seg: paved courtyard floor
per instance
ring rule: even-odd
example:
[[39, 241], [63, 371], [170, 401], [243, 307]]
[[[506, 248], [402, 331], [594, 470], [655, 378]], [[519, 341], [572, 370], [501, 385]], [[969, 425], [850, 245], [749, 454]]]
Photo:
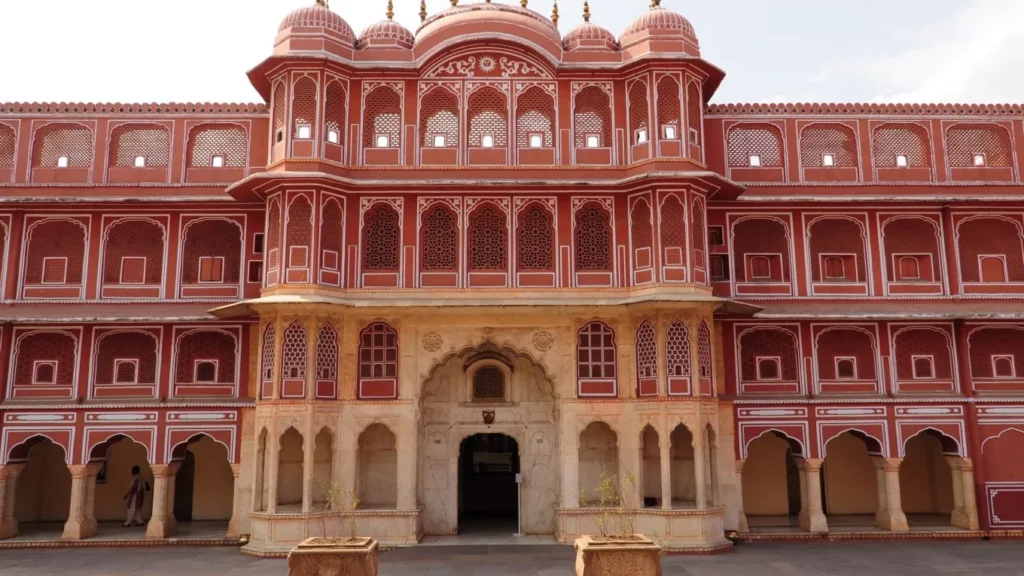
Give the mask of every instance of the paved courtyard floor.
[[[764, 543], [739, 545], [733, 552], [715, 556], [671, 556], [663, 559], [665, 576], [791, 576], [816, 575], [885, 576], [889, 575], [928, 576], [957, 574], [1000, 575], [1024, 575], [1024, 542], [1006, 540], [985, 542], [864, 542]], [[0, 576], [56, 575], [63, 576], [285, 576], [287, 568], [284, 560], [262, 560], [243, 556], [235, 548], [203, 548], [164, 547], [160, 548], [90, 549], [29, 549], [0, 551]], [[520, 546], [426, 546], [383, 553], [380, 576], [571, 576], [574, 552], [567, 546]]]

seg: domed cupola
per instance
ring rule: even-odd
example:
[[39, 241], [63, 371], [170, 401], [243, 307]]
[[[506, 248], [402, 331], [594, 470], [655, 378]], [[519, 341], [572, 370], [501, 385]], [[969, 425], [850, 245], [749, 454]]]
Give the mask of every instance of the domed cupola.
[[393, 0], [389, 0], [386, 19], [371, 25], [364, 30], [358, 40], [357, 48], [361, 49], [372, 48], [391, 48], [412, 49], [415, 39], [412, 32], [393, 20], [394, 15]]
[[590, 22], [590, 11], [589, 2], [585, 0], [583, 14], [584, 22], [569, 32], [563, 39], [563, 46], [566, 51], [583, 50], [603, 50], [614, 51], [618, 50], [618, 43], [613, 33], [606, 29]]
[[700, 57], [699, 43], [694, 29], [690, 21], [680, 14], [661, 7], [661, 0], [652, 0], [650, 10], [635, 20], [625, 29], [620, 38], [620, 44], [624, 50], [639, 44], [650, 43], [650, 51], [661, 51], [665, 52], [680, 51], [695, 57]]
[[451, 7], [429, 17], [421, 11], [422, 24], [415, 33], [416, 53], [426, 53], [442, 49], [454, 39], [473, 37], [493, 40], [503, 38], [531, 43], [557, 58], [562, 49], [562, 37], [553, 21], [528, 8], [528, 0], [521, 0], [519, 6], [495, 3], [489, 1], [459, 4], [459, 0], [451, 0]]
[[352, 49], [356, 42], [356, 36], [350, 25], [339, 15], [328, 8], [327, 0], [317, 0], [314, 5], [296, 9], [285, 17], [280, 24], [275, 44], [275, 53], [294, 51], [318, 51], [339, 52], [334, 48]]

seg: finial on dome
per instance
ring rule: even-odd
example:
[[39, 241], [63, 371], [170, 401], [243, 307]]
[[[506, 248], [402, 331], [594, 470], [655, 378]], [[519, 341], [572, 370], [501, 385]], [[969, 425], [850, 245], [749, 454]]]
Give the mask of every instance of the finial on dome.
[[393, 0], [388, 0], [387, 7], [387, 13], [386, 11], [387, 20], [392, 21], [394, 16], [394, 9]]
[[329, 4], [328, 0], [315, 0], [316, 4], [325, 8], [329, 9]]
[[421, 0], [420, 5], [420, 10], [419, 15], [422, 23], [424, 23], [427, 17], [427, 13], [426, 0]]
[[591, 14], [590, 13], [589, 1], [585, 0], [583, 8], [583, 18], [585, 22], [589, 22]]
[[452, 7], [456, 7], [458, 4], [458, 0], [450, 0], [451, 5]]
[[651, 0], [650, 7], [652, 10], [660, 8], [661, 0]]
[[557, 0], [555, 0], [553, 4], [551, 19], [552, 22], [557, 29], [559, 19], [558, 6]]
[[528, 7], [528, 0], [520, 0], [521, 7], [526, 8]]

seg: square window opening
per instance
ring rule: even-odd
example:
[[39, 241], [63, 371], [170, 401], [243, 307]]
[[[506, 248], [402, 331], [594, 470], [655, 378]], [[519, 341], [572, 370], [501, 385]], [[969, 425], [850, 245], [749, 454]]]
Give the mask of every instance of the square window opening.
[[749, 155], [749, 167], [757, 168], [762, 166], [761, 156], [757, 155]]
[[69, 157], [63, 155], [57, 158], [57, 168], [65, 168], [69, 167]]
[[213, 155], [211, 159], [211, 166], [215, 168], [221, 168], [225, 166], [225, 155]]
[[483, 135], [481, 141], [481, 146], [484, 148], [493, 148], [495, 145], [495, 141], [494, 136], [490, 135]]
[[992, 355], [992, 366], [993, 376], [996, 378], [1015, 378], [1016, 374], [1015, 359], [1013, 355]]
[[33, 367], [32, 383], [36, 384], [51, 385], [56, 384], [57, 370], [58, 363], [55, 361], [35, 361]]
[[647, 143], [648, 138], [647, 129], [641, 129], [636, 131], [636, 140], [637, 144]]
[[138, 382], [138, 360], [133, 359], [129, 360], [114, 360], [114, 375], [113, 384], [134, 384]]
[[708, 242], [710, 246], [724, 246], [724, 226], [708, 226]]
[[218, 368], [218, 360], [196, 360], [194, 367], [194, 383], [216, 383], [216, 380]]
[[530, 134], [529, 137], [529, 148], [542, 148], [544, 143], [543, 135], [539, 134]]
[[663, 135], [664, 139], [669, 140], [675, 140], [679, 137], [675, 126], [667, 125], [663, 127]]
[[147, 164], [146, 157], [141, 155], [135, 157], [134, 162], [134, 167], [139, 168], [145, 168]]
[[375, 140], [376, 148], [385, 148], [389, 147], [390, 140], [387, 135], [378, 135]]
[[248, 265], [247, 282], [250, 283], [258, 284], [262, 282], [263, 270], [263, 261], [257, 261], [250, 261]]
[[275, 138], [275, 143], [279, 143], [283, 142], [284, 138], [284, 131], [279, 129], [276, 133]]
[[822, 167], [835, 167], [835, 158], [834, 154], [829, 153], [825, 153], [822, 157]]
[[586, 148], [600, 148], [600, 137], [597, 135], [588, 135], [586, 138]]
[[780, 380], [781, 378], [780, 359], [776, 357], [771, 357], [767, 358], [757, 358], [757, 380]]
[[689, 131], [689, 138], [690, 144], [695, 145], [699, 145], [700, 141], [700, 134], [698, 130], [692, 127]]
[[986, 160], [986, 156], [983, 154], [974, 154], [974, 167], [983, 167], [987, 164]]
[[199, 271], [200, 269], [199, 280], [200, 283], [219, 283], [223, 282], [224, 276], [224, 257], [199, 257]]
[[853, 380], [857, 378], [856, 361], [854, 358], [841, 357], [835, 359], [835, 366], [836, 378], [840, 380]]
[[333, 129], [327, 130], [327, 139], [329, 143], [336, 144], [340, 144], [340, 131]]
[[253, 246], [253, 253], [258, 254], [264, 253], [264, 240], [265, 236], [264, 233], [257, 233], [254, 235]]
[[716, 254], [711, 256], [710, 261], [710, 274], [712, 281], [725, 281], [729, 280], [729, 261], [727, 255]]
[[913, 368], [913, 379], [931, 379], [935, 378], [934, 361], [931, 356], [912, 356]]
[[435, 135], [433, 138], [433, 147], [438, 148], [442, 148], [446, 146], [446, 135]]
[[312, 136], [312, 127], [309, 125], [299, 125], [297, 128], [297, 139], [310, 139]]
[[901, 154], [896, 156], [896, 166], [900, 168], [907, 168], [909, 165], [908, 156]]

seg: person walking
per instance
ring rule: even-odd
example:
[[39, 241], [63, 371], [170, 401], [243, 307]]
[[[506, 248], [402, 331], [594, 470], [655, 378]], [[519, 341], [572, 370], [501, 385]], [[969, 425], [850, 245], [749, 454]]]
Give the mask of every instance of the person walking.
[[124, 497], [126, 504], [126, 520], [124, 524], [125, 527], [140, 526], [144, 524], [142, 513], [145, 492], [149, 484], [140, 475], [140, 467], [136, 465], [131, 468], [132, 478], [128, 491]]

